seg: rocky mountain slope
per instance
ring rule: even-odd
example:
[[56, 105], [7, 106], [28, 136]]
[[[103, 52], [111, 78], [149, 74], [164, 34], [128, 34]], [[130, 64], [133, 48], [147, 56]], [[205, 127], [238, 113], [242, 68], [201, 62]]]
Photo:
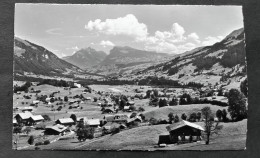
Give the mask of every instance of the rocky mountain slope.
[[154, 52], [135, 49], [127, 46], [123, 47], [115, 46], [114, 48], [110, 50], [110, 54], [106, 56], [106, 57], [100, 64], [100, 65], [94, 67], [89, 71], [92, 72], [97, 73], [105, 75], [119, 75], [125, 72], [131, 73], [143, 69], [160, 62], [164, 61], [169, 60], [169, 58], [173, 56], [165, 53], [158, 53]]
[[76, 52], [71, 56], [63, 57], [62, 59], [66, 61], [83, 69], [89, 68], [89, 67], [100, 64], [105, 58], [107, 56], [105, 52], [101, 51], [97, 51], [94, 49], [90, 47], [86, 48], [84, 48], [79, 50]]
[[237, 86], [246, 76], [246, 59], [244, 36], [244, 32], [243, 28], [234, 31], [224, 38], [221, 42], [216, 43], [211, 46], [201, 47], [182, 54], [181, 55], [177, 55], [172, 59], [170, 61], [162, 62], [144, 69], [137, 72], [123, 74], [119, 79], [126, 79], [130, 80], [147, 78], [148, 76], [152, 76], [163, 77], [168, 79], [177, 80], [184, 83], [191, 82], [196, 82], [208, 85], [223, 84], [221, 85]]

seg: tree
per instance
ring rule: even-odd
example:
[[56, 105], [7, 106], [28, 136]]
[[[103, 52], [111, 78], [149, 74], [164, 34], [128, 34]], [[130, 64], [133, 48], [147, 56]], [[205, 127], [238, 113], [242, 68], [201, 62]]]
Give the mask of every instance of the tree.
[[87, 126], [89, 125], [84, 125], [83, 128], [78, 128], [77, 133], [76, 131], [78, 138], [78, 140], [81, 141], [85, 141], [87, 139], [92, 139], [94, 138], [94, 134], [95, 128], [91, 127]]
[[22, 132], [27, 134], [28, 135], [31, 131], [31, 127], [27, 127], [23, 130], [22, 131]]
[[175, 118], [174, 119], [174, 114], [172, 112], [168, 114], [168, 115], [169, 120], [168, 118], [169, 122], [170, 123], [172, 124], [173, 123]]
[[179, 118], [178, 115], [175, 115], [174, 121], [175, 123], [179, 122]]
[[181, 116], [182, 121], [183, 120], [186, 120], [187, 118], [187, 116], [184, 112]]
[[75, 114], [71, 114], [70, 118], [74, 121], [75, 124], [77, 121], [77, 116]]
[[139, 115], [142, 119], [144, 122], [145, 118], [144, 114], [139, 114]]
[[173, 97], [171, 101], [169, 103], [170, 106], [174, 106], [178, 104], [177, 101], [179, 100], [177, 98]]
[[68, 97], [66, 95], [64, 98], [65, 103], [66, 102], [68, 102]]
[[138, 113], [134, 112], [130, 115], [130, 118], [133, 118], [137, 116], [137, 114]]
[[240, 86], [240, 90], [247, 98], [248, 96], [248, 79], [246, 78], [245, 80], [241, 82]]
[[28, 142], [27, 140], [28, 144], [33, 145], [34, 141], [34, 136], [31, 135], [28, 140]]
[[197, 116], [196, 117], [199, 122], [201, 118], [201, 112], [197, 112]]
[[13, 133], [17, 134], [22, 132], [22, 126], [20, 125], [16, 126], [13, 128]]
[[225, 123], [227, 120], [227, 113], [226, 109], [223, 109], [222, 112], [222, 119]]
[[94, 97], [94, 102], [97, 102], [97, 97]]
[[196, 122], [197, 116], [197, 115], [194, 111], [192, 114], [191, 112], [189, 119], [187, 119], [191, 122]]
[[139, 107], [138, 110], [140, 112], [142, 112], [146, 110], [142, 107]]
[[243, 93], [236, 89], [232, 89], [229, 91], [228, 100], [229, 105], [228, 110], [233, 121], [238, 121], [244, 119], [246, 116], [246, 98]]
[[150, 98], [151, 90], [147, 90], [146, 93], [146, 98]]
[[216, 112], [216, 116], [220, 122], [220, 120], [221, 120], [223, 115], [221, 110], [219, 108]]
[[224, 127], [219, 125], [219, 122], [215, 123], [214, 121], [212, 112], [210, 108], [211, 107], [205, 107], [201, 110], [202, 114], [202, 115], [204, 119], [204, 123], [205, 131], [204, 131], [206, 135], [206, 145], [208, 145], [210, 140], [210, 136], [213, 134], [218, 134], [218, 132]]
[[157, 97], [158, 97], [159, 92], [157, 91], [159, 90], [155, 89], [153, 91], [154, 96]]

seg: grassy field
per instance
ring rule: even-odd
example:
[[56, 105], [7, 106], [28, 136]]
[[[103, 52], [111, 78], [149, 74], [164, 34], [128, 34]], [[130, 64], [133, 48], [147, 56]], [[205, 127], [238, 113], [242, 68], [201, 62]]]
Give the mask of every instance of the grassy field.
[[159, 108], [158, 107], [150, 110], [145, 111], [143, 114], [144, 114], [146, 119], [149, 119], [153, 117], [157, 119], [168, 119], [168, 115], [171, 111], [175, 116], [177, 114], [180, 118], [183, 113], [184, 113], [188, 116], [193, 112], [197, 112], [201, 111], [201, 109], [207, 106], [209, 106], [214, 114], [215, 114], [218, 109], [222, 110], [223, 109], [227, 109], [227, 107], [222, 107], [214, 105], [208, 104], [189, 104], [191, 105], [186, 105], [170, 106]]

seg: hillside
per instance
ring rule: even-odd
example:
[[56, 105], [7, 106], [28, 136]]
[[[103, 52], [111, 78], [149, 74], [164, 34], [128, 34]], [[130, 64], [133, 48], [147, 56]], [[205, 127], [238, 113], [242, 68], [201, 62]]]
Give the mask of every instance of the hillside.
[[14, 42], [14, 71], [20, 73], [20, 74], [29, 73], [47, 75], [52, 75], [57, 74], [55, 75], [64, 74], [68, 74], [71, 72], [79, 72], [82, 70], [81, 69], [59, 58], [54, 54], [45, 48], [22, 39], [15, 37]]
[[166, 79], [178, 80], [183, 83], [194, 82], [198, 82], [207, 85], [212, 84], [210, 85], [220, 84], [224, 86], [237, 87], [240, 83], [246, 76], [246, 58], [244, 38], [244, 28], [233, 31], [221, 41], [211, 46], [200, 47], [180, 55], [176, 55], [173, 59], [159, 63], [144, 69], [137, 72], [125, 74], [121, 79], [128, 79], [130, 80], [147, 78], [149, 76], [154, 76], [168, 78]]
[[84, 48], [79, 50], [76, 52], [71, 56], [68, 56], [61, 58], [66, 61], [83, 69], [89, 68], [89, 67], [100, 64], [105, 58], [106, 57], [106, 53], [102, 51], [96, 51], [95, 49], [88, 47], [89, 48]]

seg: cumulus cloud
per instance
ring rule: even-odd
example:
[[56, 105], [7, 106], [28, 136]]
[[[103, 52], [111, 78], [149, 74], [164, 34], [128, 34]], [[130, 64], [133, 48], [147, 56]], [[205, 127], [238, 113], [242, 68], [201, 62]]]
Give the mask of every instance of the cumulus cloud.
[[196, 42], [196, 43], [200, 43], [199, 36], [194, 32], [188, 35], [188, 39], [190, 39]]
[[202, 43], [203, 46], [207, 46], [212, 45], [216, 43], [221, 41], [224, 37], [223, 36], [211, 37], [213, 36], [209, 36], [207, 37], [206, 37], [204, 41]]
[[112, 47], [116, 45], [110, 41], [107, 40], [107, 41], [102, 40], [100, 43], [100, 45], [104, 47], [111, 46]]
[[97, 19], [93, 21], [89, 21], [87, 25], [85, 25], [85, 29], [92, 31], [94, 30], [108, 35], [125, 35], [132, 36], [136, 38], [142, 38], [147, 36], [148, 34], [147, 27], [144, 23], [140, 23], [136, 17], [132, 14], [129, 14], [123, 17], [120, 17], [116, 19], [107, 19], [104, 21], [99, 20], [101, 19]]

